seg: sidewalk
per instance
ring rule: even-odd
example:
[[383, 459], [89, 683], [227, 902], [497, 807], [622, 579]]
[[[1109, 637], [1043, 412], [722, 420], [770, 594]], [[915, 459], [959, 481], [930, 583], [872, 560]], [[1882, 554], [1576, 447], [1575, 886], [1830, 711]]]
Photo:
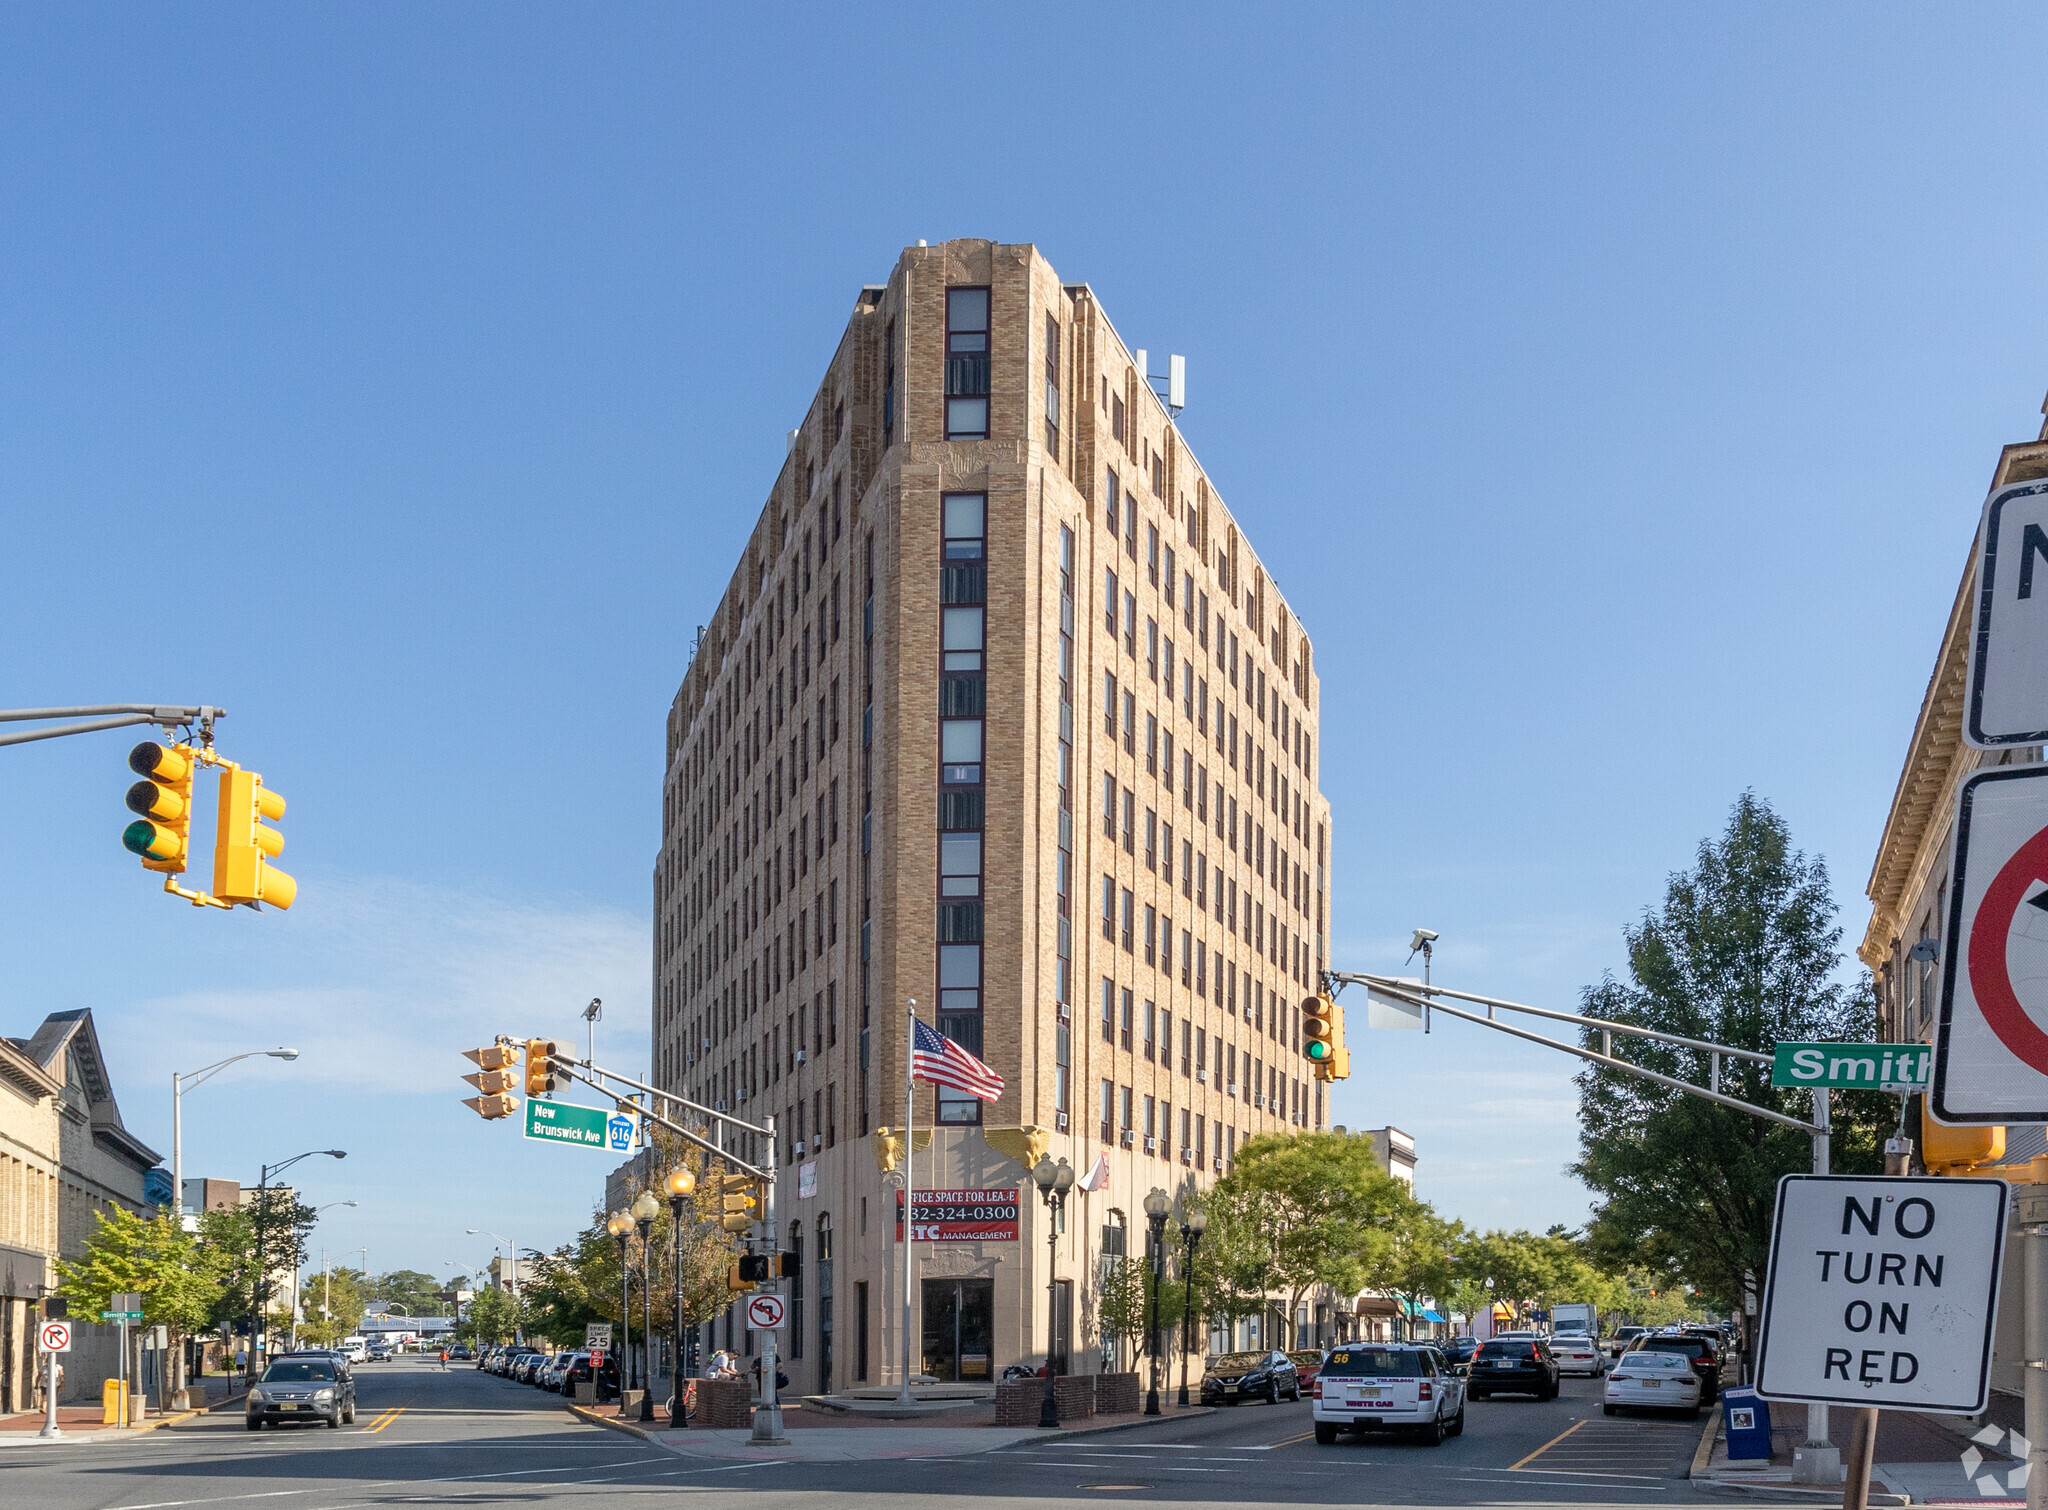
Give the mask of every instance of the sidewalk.
[[[211, 1375], [193, 1382], [192, 1388], [206, 1388], [207, 1405], [192, 1410], [164, 1413], [152, 1407], [146, 1410], [143, 1422], [133, 1426], [106, 1426], [103, 1407], [97, 1404], [59, 1404], [57, 1418], [63, 1441], [90, 1441], [109, 1442], [133, 1438], [163, 1427], [174, 1425], [221, 1406], [239, 1403], [244, 1392], [239, 1376]], [[45, 1413], [41, 1410], [0, 1417], [0, 1447], [28, 1445], [46, 1440], [40, 1435], [45, 1423]]]
[[1115, 1432], [1154, 1421], [1190, 1420], [1214, 1413], [1211, 1407], [1165, 1407], [1158, 1418], [1138, 1414], [1089, 1417], [1083, 1422], [1053, 1430], [994, 1426], [994, 1401], [947, 1411], [927, 1424], [817, 1410], [806, 1406], [783, 1406], [783, 1423], [788, 1445], [758, 1446], [751, 1441], [751, 1429], [712, 1430], [694, 1427], [673, 1428], [619, 1420], [613, 1407], [568, 1406], [573, 1414], [591, 1423], [634, 1435], [676, 1453], [725, 1461], [816, 1461], [926, 1458], [976, 1455], [1026, 1440], [1044, 1442]]
[[[1973, 1442], [1970, 1435], [1986, 1426], [1964, 1418], [1944, 1418], [1906, 1411], [1880, 1412], [1869, 1504], [1876, 1506], [1920, 1504], [2024, 1505], [2023, 1491], [2002, 1499], [2004, 1476], [2019, 1463], [1987, 1442]], [[1691, 1477], [1696, 1486], [1704, 1490], [1808, 1500], [1815, 1504], [1839, 1504], [1841, 1488], [1793, 1483], [1791, 1473], [1794, 1451], [1807, 1438], [1805, 1407], [1781, 1402], [1772, 1404], [1772, 1455], [1769, 1462], [1729, 1460], [1720, 1409], [1703, 1432]], [[1829, 1438], [1847, 1460], [1853, 1426], [1851, 1411], [1831, 1410]], [[1985, 1495], [1971, 1470], [1979, 1477], [1991, 1474], [1998, 1495]]]

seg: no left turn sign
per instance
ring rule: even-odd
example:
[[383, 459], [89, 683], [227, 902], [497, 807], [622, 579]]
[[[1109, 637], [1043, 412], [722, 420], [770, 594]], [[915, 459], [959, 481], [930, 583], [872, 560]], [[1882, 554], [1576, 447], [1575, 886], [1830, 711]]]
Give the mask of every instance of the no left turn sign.
[[43, 1351], [54, 1353], [66, 1353], [72, 1349], [72, 1334], [70, 1324], [65, 1321], [46, 1321], [41, 1324], [39, 1332], [39, 1344]]
[[747, 1304], [747, 1325], [754, 1330], [774, 1330], [784, 1327], [785, 1303], [781, 1295], [769, 1294], [758, 1294], [751, 1297]]
[[1959, 796], [1933, 1088], [1933, 1111], [1940, 1120], [1953, 1123], [2048, 1122], [2048, 765], [2038, 763], [1979, 771], [1964, 783]]

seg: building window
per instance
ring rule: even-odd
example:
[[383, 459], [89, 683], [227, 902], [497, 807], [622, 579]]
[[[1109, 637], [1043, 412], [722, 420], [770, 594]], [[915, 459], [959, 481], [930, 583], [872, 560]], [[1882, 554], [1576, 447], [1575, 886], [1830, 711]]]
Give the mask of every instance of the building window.
[[1115, 1035], [1115, 986], [1113, 981], [1105, 978], [1102, 982], [1101, 1028], [1103, 1041], [1107, 1043], [1113, 1043]]
[[1048, 452], [1055, 461], [1059, 458], [1060, 418], [1060, 328], [1055, 317], [1048, 312], [1046, 319], [1045, 374], [1046, 444]]
[[947, 291], [946, 403], [946, 439], [985, 439], [989, 432], [989, 290], [985, 288], [952, 288]]

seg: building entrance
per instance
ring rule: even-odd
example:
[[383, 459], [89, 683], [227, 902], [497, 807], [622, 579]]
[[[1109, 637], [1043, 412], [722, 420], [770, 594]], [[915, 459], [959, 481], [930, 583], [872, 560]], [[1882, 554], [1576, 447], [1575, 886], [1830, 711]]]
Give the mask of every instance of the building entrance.
[[987, 1381], [993, 1377], [993, 1279], [927, 1279], [922, 1282], [923, 1340], [923, 1372], [942, 1382]]

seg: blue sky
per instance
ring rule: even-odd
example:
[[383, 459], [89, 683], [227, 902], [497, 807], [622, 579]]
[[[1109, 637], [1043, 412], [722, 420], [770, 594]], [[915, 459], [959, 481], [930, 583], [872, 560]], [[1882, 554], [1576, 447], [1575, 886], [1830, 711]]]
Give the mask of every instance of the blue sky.
[[[315, 1242], [437, 1272], [489, 1257], [470, 1225], [555, 1244], [599, 1197], [599, 1159], [536, 1148], [459, 1107], [456, 1051], [497, 1031], [580, 1032], [580, 1005], [604, 997], [599, 1052], [645, 1061], [649, 873], [658, 840], [662, 715], [861, 284], [883, 278], [901, 245], [967, 234], [1038, 243], [1066, 279], [1089, 281], [1132, 344], [1189, 357], [1187, 436], [1319, 644], [1326, 784], [1337, 821], [1336, 963], [1394, 969], [1416, 924], [1440, 929], [1439, 981], [1558, 1006], [1623, 960], [1620, 933], [1752, 787], [1830, 864], [1851, 944], [1868, 916], [1860, 892], [1999, 444], [2034, 437], [2047, 378], [2037, 11], [2020, 6], [1301, 6], [1017, 10], [363, 5], [8, 6], [0, 31], [0, 703], [219, 702], [223, 748], [279, 787], [301, 901], [288, 915], [198, 914], [163, 897], [119, 848], [126, 732], [0, 751], [6, 1033], [68, 1006], [95, 1008], [131, 1129], [169, 1152], [169, 1073], [282, 1040], [304, 1057], [237, 1066], [187, 1102], [188, 1172], [253, 1180], [257, 1161], [339, 1142], [304, 1187], [333, 1211]], [[1336, 1119], [1415, 1132], [1424, 1193], [1482, 1226], [1581, 1220], [1569, 1062], [1448, 1024], [1428, 1037], [1357, 1032]]]

